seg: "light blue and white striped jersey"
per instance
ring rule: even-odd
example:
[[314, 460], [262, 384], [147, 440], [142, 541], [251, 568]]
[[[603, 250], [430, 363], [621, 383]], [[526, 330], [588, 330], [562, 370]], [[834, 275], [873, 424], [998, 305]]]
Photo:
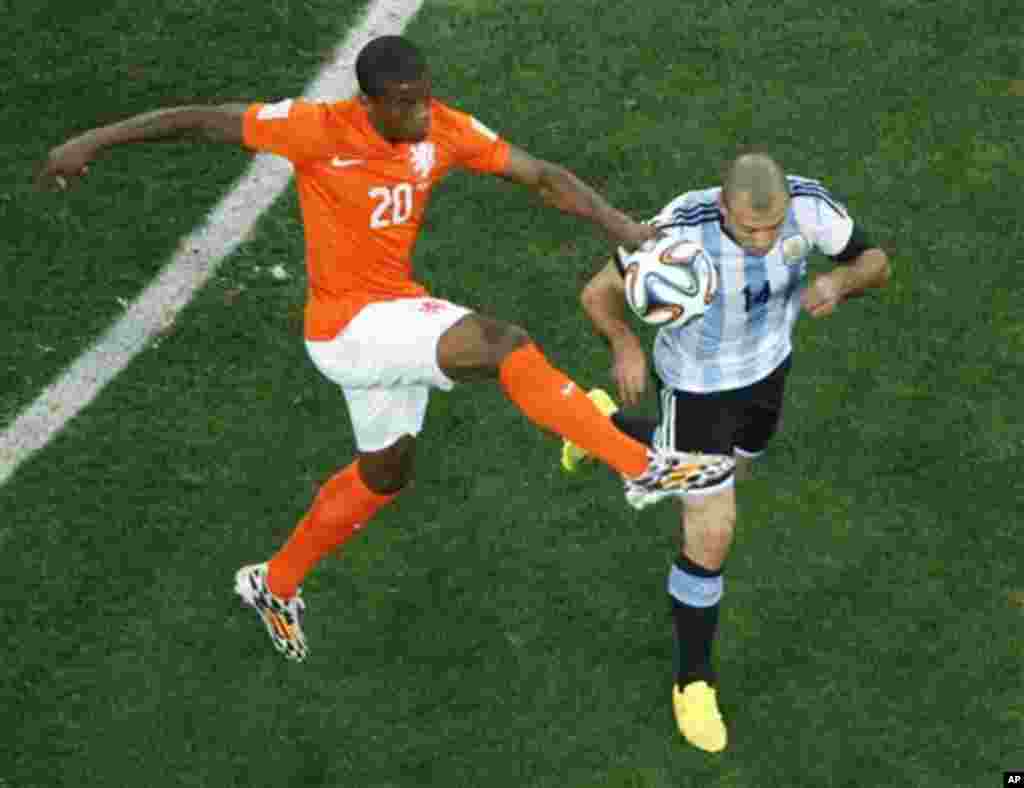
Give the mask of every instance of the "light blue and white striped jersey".
[[800, 311], [800, 295], [809, 253], [816, 248], [828, 256], [841, 253], [851, 237], [854, 223], [845, 209], [818, 181], [795, 176], [787, 176], [791, 200], [780, 235], [772, 250], [763, 258], [747, 253], [725, 233], [718, 204], [721, 186], [685, 193], [670, 202], [653, 220], [656, 225], [672, 225], [666, 232], [701, 244], [719, 270], [721, 287], [705, 317], [680, 328], [659, 330], [654, 345], [654, 365], [664, 384], [689, 392], [711, 392], [745, 387], [769, 375], [792, 351], [792, 331]]

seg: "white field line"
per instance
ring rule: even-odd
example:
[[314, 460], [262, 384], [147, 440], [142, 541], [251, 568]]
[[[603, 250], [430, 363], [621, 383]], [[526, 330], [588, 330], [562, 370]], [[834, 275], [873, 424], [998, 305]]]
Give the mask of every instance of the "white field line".
[[[199, 288], [213, 275], [221, 261], [233, 253], [249, 236], [261, 214], [270, 208], [287, 186], [293, 173], [290, 164], [275, 156], [257, 156], [247, 172], [197, 229], [183, 239], [171, 261], [110, 329], [35, 399], [0, 435], [0, 485], [4, 484], [23, 461], [48, 443], [73, 418], [94, 399], [105, 386], [174, 321]], [[314, 99], [338, 99], [354, 95], [357, 89], [354, 72], [355, 57], [364, 44], [376, 36], [400, 33], [422, 5], [425, 0], [374, 0], [335, 52], [331, 62], [307, 87], [303, 96]], [[259, 97], [271, 101], [282, 97]]]

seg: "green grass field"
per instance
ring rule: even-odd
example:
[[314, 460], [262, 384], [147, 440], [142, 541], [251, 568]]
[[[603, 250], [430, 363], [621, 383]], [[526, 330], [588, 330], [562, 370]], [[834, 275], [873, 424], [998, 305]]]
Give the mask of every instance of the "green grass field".
[[[415, 485], [305, 584], [312, 656], [300, 667], [279, 659], [252, 613], [238, 607], [230, 586], [237, 566], [270, 556], [288, 534], [319, 483], [352, 457], [344, 403], [306, 359], [301, 341], [302, 237], [291, 189], [173, 326], [0, 490], [0, 544], [4, 552], [0, 700], [9, 720], [0, 748], [0, 788], [211, 786], [609, 788], [987, 788], [1024, 763], [1024, 581], [1021, 577], [1024, 426], [1015, 394], [1024, 386], [1020, 207], [1024, 8], [1008, 0], [967, 7], [949, 0], [869, 0], [855, 5], [651, 0], [637, 7], [582, 0], [429, 0], [407, 31], [431, 53], [437, 91], [536, 155], [564, 163], [637, 216], [647, 216], [680, 191], [714, 184], [721, 159], [743, 141], [770, 145], [792, 173], [822, 178], [892, 255], [896, 280], [885, 293], [845, 305], [832, 319], [800, 322], [783, 431], [741, 493], [738, 538], [728, 565], [718, 661], [731, 748], [716, 758], [687, 747], [676, 733], [669, 702], [673, 649], [664, 578], [674, 551], [674, 508], [632, 514], [610, 474], [560, 475], [556, 443], [538, 432], [492, 388], [466, 386], [433, 398]], [[248, 165], [245, 152], [179, 143], [109, 153], [77, 190], [61, 195], [34, 191], [32, 169], [54, 143], [94, 125], [169, 104], [278, 98], [299, 93], [362, 10], [359, 2], [94, 2], [6, 4], [0, 61], [9, 76], [0, 153], [3, 280], [0, 415], [6, 424], [120, 313]], [[555, 362], [586, 384], [608, 384], [609, 353], [589, 332], [575, 295], [606, 252], [596, 230], [542, 208], [529, 194], [495, 180], [456, 175], [437, 194], [416, 257], [422, 280], [437, 294], [527, 326]], [[294, 275], [282, 283], [266, 275], [278, 263]]]

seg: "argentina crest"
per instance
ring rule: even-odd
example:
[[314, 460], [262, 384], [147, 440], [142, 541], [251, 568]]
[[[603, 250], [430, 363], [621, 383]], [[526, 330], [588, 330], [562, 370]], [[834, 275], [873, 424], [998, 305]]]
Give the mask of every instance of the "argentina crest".
[[792, 266], [797, 265], [804, 261], [810, 250], [810, 244], [806, 238], [801, 234], [797, 234], [783, 239], [781, 246], [783, 261], [788, 266]]

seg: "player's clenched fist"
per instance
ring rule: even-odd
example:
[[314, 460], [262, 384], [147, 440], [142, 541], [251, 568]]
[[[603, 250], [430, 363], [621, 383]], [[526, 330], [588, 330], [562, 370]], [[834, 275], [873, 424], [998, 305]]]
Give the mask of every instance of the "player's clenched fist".
[[801, 301], [804, 308], [811, 316], [817, 318], [832, 314], [843, 298], [843, 292], [841, 286], [831, 274], [824, 274], [817, 277], [801, 294]]

